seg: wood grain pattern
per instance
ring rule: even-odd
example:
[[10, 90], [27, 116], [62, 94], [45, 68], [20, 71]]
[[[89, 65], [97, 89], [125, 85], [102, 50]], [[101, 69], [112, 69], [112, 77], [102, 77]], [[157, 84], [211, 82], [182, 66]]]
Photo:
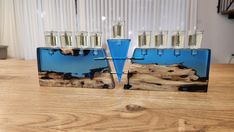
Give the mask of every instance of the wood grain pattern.
[[234, 131], [234, 65], [212, 65], [208, 93], [167, 92], [157, 91], [143, 91], [125, 90], [121, 89], [124, 84], [118, 84], [118, 87], [114, 89], [94, 89], [72, 88], [50, 87], [39, 87], [36, 63], [35, 61], [9, 60], [0, 60], [0, 132], [54, 132], [56, 131], [61, 132], [106, 131], [125, 131], [140, 131], [161, 131], [165, 132], [182, 131], [201, 131], [220, 132], [225, 131], [229, 132]]
[[57, 87], [67, 87], [86, 88], [93, 88], [106, 89], [110, 89], [114, 88], [114, 83], [113, 78], [110, 72], [106, 69], [99, 72], [95, 72], [92, 78], [90, 77], [84, 77], [80, 78], [78, 77], [74, 77], [70, 74], [66, 74], [53, 72], [39, 72], [39, 82], [40, 86]]
[[176, 64], [167, 66], [161, 65], [149, 64], [145, 65], [137, 64], [131, 64], [130, 67], [128, 74], [128, 83], [130, 83], [126, 85], [130, 86], [130, 87], [126, 89], [133, 90], [142, 90], [163, 91], [179, 91], [180, 88], [185, 87], [190, 88], [195, 91], [200, 91], [201, 88], [203, 90], [201, 91], [206, 91], [208, 83], [207, 79], [200, 79], [195, 70], [184, 66], [181, 64]]

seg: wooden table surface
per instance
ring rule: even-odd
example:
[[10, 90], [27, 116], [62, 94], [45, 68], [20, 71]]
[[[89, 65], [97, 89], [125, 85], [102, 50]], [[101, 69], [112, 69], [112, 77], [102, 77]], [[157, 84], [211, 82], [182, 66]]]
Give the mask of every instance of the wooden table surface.
[[166, 131], [170, 132], [177, 131], [216, 131], [218, 132], [225, 131], [229, 132], [234, 131], [234, 65], [212, 65], [211, 69], [209, 87], [208, 93], [167, 92], [147, 91], [126, 91], [121, 89], [121, 83], [117, 88], [112, 90], [76, 88], [40, 87], [38, 81], [36, 61], [8, 60], [0, 60], [0, 132], [25, 132], [29, 131], [36, 132], [51, 132], [58, 131], [62, 132], [73, 131], [118, 131], [122, 132], [135, 131]]

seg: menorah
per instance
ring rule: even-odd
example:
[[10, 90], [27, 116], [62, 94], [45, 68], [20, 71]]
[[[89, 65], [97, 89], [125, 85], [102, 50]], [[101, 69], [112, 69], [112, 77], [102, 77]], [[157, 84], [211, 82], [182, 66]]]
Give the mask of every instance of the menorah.
[[[201, 49], [200, 47], [203, 33], [198, 31], [190, 32], [188, 34], [188, 44], [189, 48], [184, 48], [185, 32], [183, 31], [178, 31], [171, 33], [171, 48], [167, 48], [168, 31], [160, 31], [152, 33], [148, 31], [140, 31], [138, 34], [138, 48], [135, 48], [132, 57], [128, 57], [128, 53], [131, 42], [131, 39], [123, 39], [123, 26], [121, 22], [113, 25], [112, 32], [113, 38], [107, 40], [108, 45], [111, 57], [107, 56], [106, 49], [102, 47], [102, 34], [99, 32], [95, 32], [89, 33], [84, 31], [75, 33], [75, 38], [76, 42], [73, 46], [71, 39], [73, 37], [71, 32], [45, 32], [45, 38], [47, 47], [42, 47], [37, 49], [38, 66], [39, 78], [41, 86], [71, 87], [86, 88], [112, 89], [116, 87], [113, 75], [116, 74], [119, 82], [124, 82], [124, 90], [143, 90], [166, 91], [178, 91], [201, 92], [207, 92], [208, 86], [211, 50], [207, 49]], [[124, 72], [124, 68], [126, 60], [130, 60], [128, 72]], [[113, 60], [115, 72], [112, 71], [108, 60]], [[127, 79], [123, 81], [122, 76], [123, 74], [127, 74]], [[151, 42], [154, 42], [154, 47], [150, 47]], [[58, 43], [60, 43], [60, 47], [58, 47]]]

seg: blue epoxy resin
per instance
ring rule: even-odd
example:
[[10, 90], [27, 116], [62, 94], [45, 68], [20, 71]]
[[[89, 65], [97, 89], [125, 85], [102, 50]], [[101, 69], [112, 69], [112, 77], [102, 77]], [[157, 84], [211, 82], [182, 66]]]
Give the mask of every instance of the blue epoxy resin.
[[[210, 65], [211, 49], [168, 49], [146, 48], [135, 48], [131, 61], [130, 68], [128, 75], [128, 84], [125, 85], [125, 89], [140, 90], [140, 89], [144, 90], [144, 87], [153, 90], [178, 91], [203, 92], [207, 92], [209, 76]], [[135, 58], [144, 58], [142, 59], [133, 59]], [[148, 54], [142, 54], [146, 52]]]
[[[132, 59], [132, 63], [145, 64], [154, 64], [165, 65], [182, 64], [185, 66], [192, 68], [197, 71], [198, 75], [201, 77], [206, 77], [208, 78], [209, 73], [210, 61], [210, 57], [211, 53], [210, 49], [164, 49], [163, 50], [163, 55], [157, 53], [163, 49], [158, 49], [154, 48], [145, 49], [143, 50], [147, 50], [147, 55], [142, 56], [142, 52], [140, 48], [136, 48], [133, 54], [133, 58], [143, 58], [143, 57], [145, 58], [141, 60], [137, 59], [139, 60]], [[178, 51], [180, 55], [176, 54], [175, 55], [175, 50]], [[196, 54], [193, 54], [195, 50]]]
[[122, 77], [123, 72], [125, 63], [126, 61], [131, 40], [129, 39], [108, 39], [107, 42], [108, 42], [108, 46], [110, 50], [111, 55], [113, 60], [115, 69], [118, 77], [118, 81], [120, 82]]
[[95, 58], [107, 58], [106, 54], [105, 49], [101, 48], [91, 48], [87, 49], [79, 48], [68, 49], [54, 48], [37, 48], [38, 69], [40, 80], [40, 84], [44, 86], [55, 86], [76, 87], [80, 87], [103, 88], [114, 88], [113, 77], [112, 77], [108, 60], [104, 59], [98, 60]]

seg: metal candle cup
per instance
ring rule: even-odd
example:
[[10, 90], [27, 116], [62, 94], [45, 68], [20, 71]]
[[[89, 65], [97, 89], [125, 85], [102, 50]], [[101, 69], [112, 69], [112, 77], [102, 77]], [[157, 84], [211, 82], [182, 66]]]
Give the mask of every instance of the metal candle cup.
[[194, 32], [190, 31], [189, 34], [189, 40], [188, 44], [189, 48], [194, 49], [201, 48], [201, 45], [203, 36], [203, 32], [202, 31], [198, 31]]
[[124, 22], [122, 21], [118, 21], [117, 23], [113, 25], [112, 30], [112, 34], [113, 38], [124, 38]]
[[88, 46], [88, 42], [87, 44], [88, 40], [87, 42], [88, 34], [87, 32], [77, 32], [76, 35], [75, 39], [76, 37], [76, 46], [80, 48], [87, 48]]
[[167, 43], [167, 39], [168, 33], [167, 31], [163, 31], [159, 32], [155, 32], [154, 35], [154, 46], [157, 48], [165, 48]]
[[71, 47], [72, 45], [72, 32], [67, 31], [65, 32], [60, 32], [60, 39], [61, 47]]
[[94, 33], [90, 33], [90, 45], [94, 47], [95, 48], [101, 48], [102, 46], [101, 34], [102, 35], [100, 32], [92, 32]]
[[44, 33], [45, 37], [45, 42], [47, 47], [56, 47], [54, 46], [58, 45], [58, 32], [48, 31], [47, 31]]
[[184, 32], [182, 31], [178, 31], [180, 32], [174, 32], [172, 36], [172, 48], [184, 48]]
[[139, 32], [138, 37], [138, 46], [141, 48], [149, 48], [150, 46], [151, 36], [151, 32], [147, 31], [141, 31], [143, 32]]

